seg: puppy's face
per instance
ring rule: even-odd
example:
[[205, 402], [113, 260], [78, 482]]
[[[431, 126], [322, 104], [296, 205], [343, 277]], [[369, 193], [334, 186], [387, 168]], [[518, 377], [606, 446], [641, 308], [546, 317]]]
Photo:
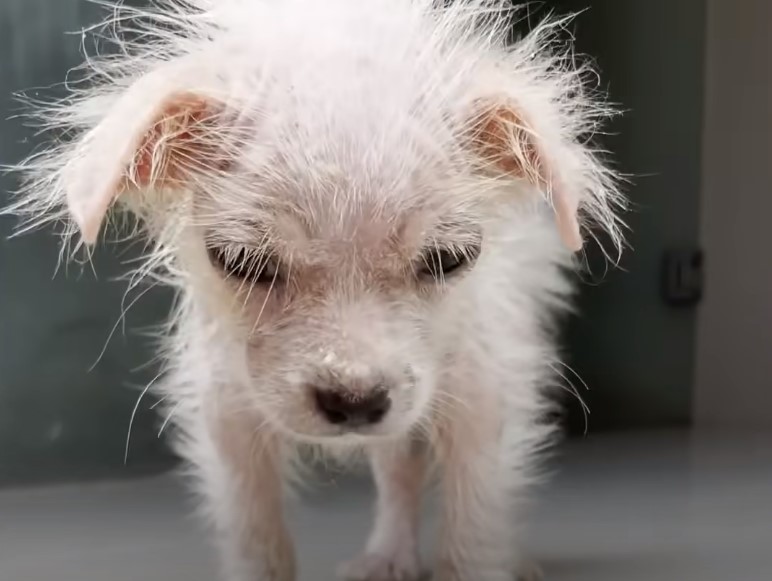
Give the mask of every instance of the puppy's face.
[[554, 209], [557, 230], [570, 251], [581, 248], [579, 212], [582, 208], [614, 234], [617, 226], [610, 205], [616, 194], [608, 174], [579, 139], [594, 110], [564, 106], [563, 81], [528, 67], [511, 80], [501, 67], [456, 67], [450, 56], [437, 60], [447, 84], [435, 69], [402, 71], [407, 62], [378, 53], [388, 66], [375, 68], [344, 60], [334, 66], [340, 75], [324, 76], [333, 61], [322, 57], [319, 69], [286, 67], [285, 81], [236, 70], [203, 74], [195, 58], [157, 67], [120, 90], [95, 94], [61, 117], [83, 122], [87, 128], [77, 139], [42, 157], [24, 211], [43, 214], [64, 201], [85, 242], [94, 243], [107, 211], [116, 199], [139, 217], [159, 247], [158, 260], [173, 268], [172, 280], [205, 317], [218, 336], [206, 363], [213, 373], [218, 361], [227, 361], [215, 379], [229, 385], [246, 407], [260, 410], [275, 427], [304, 439], [384, 437], [405, 432], [426, 416], [452, 346], [445, 344], [460, 331], [449, 327], [461, 320], [493, 265], [487, 257], [504, 255], [489, 233], [499, 226], [516, 233], [522, 225], [501, 208]]
[[435, 190], [436, 180], [406, 179], [392, 181], [389, 191], [382, 192], [375, 179], [357, 180], [352, 171], [335, 179], [306, 184], [269, 182], [255, 177], [252, 186], [262, 193], [244, 208], [244, 195], [222, 190], [212, 197], [202, 193], [196, 201], [197, 227], [202, 242], [196, 267], [203, 276], [190, 278], [195, 291], [213, 302], [215, 308], [226, 306], [233, 326], [227, 328], [238, 344], [246, 345], [247, 380], [242, 394], [245, 405], [259, 409], [275, 427], [303, 439], [386, 437], [408, 431], [427, 414], [445, 353], [441, 340], [447, 303], [469, 283], [484, 244], [482, 228], [469, 207], [461, 211], [448, 195]]

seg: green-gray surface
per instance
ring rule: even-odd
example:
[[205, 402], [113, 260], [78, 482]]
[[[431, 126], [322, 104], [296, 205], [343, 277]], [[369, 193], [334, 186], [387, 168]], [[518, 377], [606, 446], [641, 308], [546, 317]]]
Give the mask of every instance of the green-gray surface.
[[[114, 280], [127, 269], [121, 264], [137, 254], [134, 249], [116, 245], [98, 251], [93, 262], [98, 277], [89, 269], [72, 266], [54, 276], [58, 257], [58, 241], [50, 230], [8, 240], [16, 221], [8, 217], [0, 218], [0, 480], [65, 479], [86, 475], [119, 475], [169, 462], [147, 401], [133, 426], [128, 466], [124, 466], [124, 449], [131, 413], [139, 391], [131, 386], [144, 386], [156, 373], [150, 340], [138, 333], [163, 320], [170, 301], [164, 292], [149, 292], [130, 309], [124, 335], [119, 328], [98, 364], [90, 371], [121, 312], [126, 283]], [[68, 69], [79, 61], [79, 35], [65, 36], [65, 31], [75, 31], [95, 18], [94, 6], [80, 0], [0, 0], [0, 109], [5, 120], [19, 107], [11, 98], [11, 92], [61, 82]], [[33, 131], [16, 120], [3, 121], [0, 137], [0, 163], [7, 164], [18, 161], [30, 148]], [[5, 205], [15, 185], [13, 176], [5, 176], [0, 183], [0, 204]]]

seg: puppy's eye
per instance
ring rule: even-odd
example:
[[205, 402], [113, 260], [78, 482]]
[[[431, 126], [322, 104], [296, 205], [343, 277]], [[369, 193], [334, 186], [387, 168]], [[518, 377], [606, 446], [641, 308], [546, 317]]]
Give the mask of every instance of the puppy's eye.
[[462, 248], [441, 248], [429, 249], [422, 255], [418, 271], [419, 276], [423, 278], [431, 278], [435, 280], [441, 280], [462, 271], [472, 265], [476, 260], [480, 253], [482, 247], [478, 244]]
[[275, 284], [279, 278], [278, 261], [274, 258], [246, 248], [235, 249], [226, 247], [212, 246], [207, 249], [211, 261], [229, 277], [250, 282], [254, 284]]

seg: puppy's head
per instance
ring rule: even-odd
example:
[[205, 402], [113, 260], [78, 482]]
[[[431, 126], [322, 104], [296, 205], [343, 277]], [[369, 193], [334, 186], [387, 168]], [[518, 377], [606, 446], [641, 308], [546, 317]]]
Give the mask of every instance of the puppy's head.
[[[415, 1], [381, 4], [392, 17], [396, 6], [406, 11], [405, 20], [381, 18], [351, 2], [328, 2], [315, 19], [273, 13], [278, 32], [259, 42], [237, 17], [188, 52], [158, 59], [147, 52], [140, 71], [124, 67], [130, 74], [73, 102], [68, 120], [86, 130], [75, 140], [31, 163], [37, 175], [19, 209], [50, 210], [61, 198], [86, 243], [94, 243], [109, 208], [118, 200], [139, 217], [158, 246], [152, 260], [162, 259], [214, 337], [210, 357], [221, 362], [222, 380], [238, 386], [240, 404], [259, 409], [276, 427], [301, 438], [382, 437], [406, 432], [426, 415], [445, 366], [453, 365], [454, 343], [466, 332], [484, 333], [475, 320], [484, 303], [486, 284], [507, 275], [506, 253], [530, 251], [527, 244], [563, 244], [564, 255], [582, 247], [582, 217], [597, 220], [616, 236], [613, 183], [582, 139], [602, 110], [583, 98], [579, 76], [546, 51], [545, 27], [511, 49], [490, 47], [491, 34], [470, 34], [462, 13], [445, 17]], [[338, 4], [359, 16], [355, 28], [343, 18], [319, 23]], [[535, 240], [521, 234], [535, 226], [553, 234]]]

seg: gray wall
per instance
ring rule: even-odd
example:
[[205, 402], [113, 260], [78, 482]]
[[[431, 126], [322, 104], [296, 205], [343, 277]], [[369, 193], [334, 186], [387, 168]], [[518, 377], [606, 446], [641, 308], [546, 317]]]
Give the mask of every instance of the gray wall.
[[701, 236], [707, 253], [707, 294], [699, 319], [695, 414], [699, 426], [772, 427], [772, 228], [770, 222], [772, 215], [772, 3], [768, 0], [708, 0], [707, 77]]
[[[163, 319], [170, 297], [151, 291], [129, 311], [125, 336], [119, 331], [108, 346], [99, 364], [89, 373], [120, 313], [125, 284], [112, 280], [127, 269], [120, 264], [136, 255], [134, 250], [116, 244], [102, 249], [95, 257], [96, 278], [90, 269], [74, 266], [54, 277], [58, 253], [57, 241], [50, 230], [7, 241], [15, 221], [0, 216], [0, 483], [18, 480], [68, 478], [85, 475], [119, 475], [169, 462], [165, 450], [157, 437], [154, 416], [146, 410], [152, 401], [148, 399], [135, 421], [128, 467], [123, 466], [124, 448], [131, 413], [139, 392], [129, 386], [144, 386], [155, 374], [150, 343], [137, 332]], [[17, 120], [6, 120], [18, 107], [10, 98], [11, 92], [61, 82], [68, 68], [79, 61], [79, 36], [65, 36], [64, 31], [75, 31], [95, 18], [94, 6], [80, 0], [0, 0], [0, 116], [4, 119], [0, 136], [0, 164], [16, 163], [33, 145], [32, 131]], [[0, 183], [0, 205], [5, 205], [15, 185], [13, 177], [3, 177]]]
[[[581, 290], [580, 315], [570, 326], [567, 349], [575, 369], [591, 389], [583, 394], [591, 409], [590, 428], [686, 425], [690, 421], [695, 349], [695, 311], [671, 309], [660, 299], [660, 272], [663, 253], [668, 249], [694, 247], [698, 239], [698, 209], [700, 188], [704, 26], [704, 0], [564, 0], [553, 3], [561, 12], [587, 9], [573, 24], [580, 52], [594, 56], [611, 99], [626, 111], [611, 128], [612, 135], [603, 140], [622, 172], [633, 176], [627, 191], [635, 207], [628, 217], [632, 250], [623, 257], [621, 270], [612, 270], [605, 276], [605, 263], [596, 251], [589, 256], [593, 274]], [[584, 430], [581, 412], [574, 413], [574, 425]]]

